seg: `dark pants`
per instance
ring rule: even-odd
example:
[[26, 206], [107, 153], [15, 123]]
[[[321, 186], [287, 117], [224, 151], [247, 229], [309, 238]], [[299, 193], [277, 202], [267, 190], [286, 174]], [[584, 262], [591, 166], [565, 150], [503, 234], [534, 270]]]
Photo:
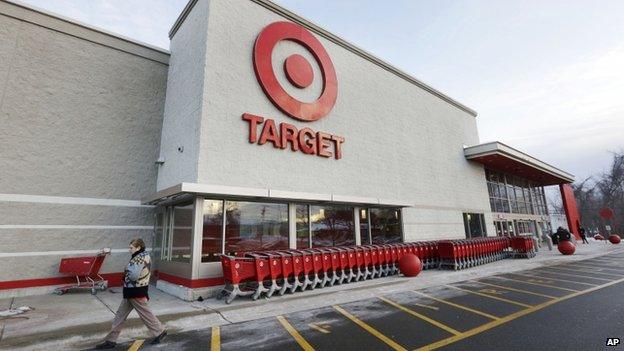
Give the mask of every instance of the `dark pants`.
[[585, 235], [580, 236], [582, 237], [583, 243], [589, 243]]

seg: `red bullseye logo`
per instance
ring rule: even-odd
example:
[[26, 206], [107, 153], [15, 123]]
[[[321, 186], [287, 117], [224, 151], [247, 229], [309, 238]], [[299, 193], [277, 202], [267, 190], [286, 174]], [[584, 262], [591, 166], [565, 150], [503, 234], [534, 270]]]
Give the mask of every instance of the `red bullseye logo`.
[[[306, 29], [291, 22], [275, 22], [265, 27], [258, 36], [255, 43], [253, 55], [254, 68], [258, 80], [265, 93], [274, 104], [285, 113], [292, 117], [302, 121], [315, 121], [327, 115], [333, 107], [337, 98], [337, 83], [336, 72], [329, 56], [319, 40]], [[320, 68], [323, 81], [323, 86], [321, 94], [316, 101], [310, 103], [300, 101], [287, 93], [278, 80], [273, 69], [272, 56], [273, 49], [280, 40], [290, 40], [303, 46], [312, 54]], [[309, 87], [315, 78], [311, 63], [299, 54], [293, 54], [284, 61], [283, 68], [288, 81], [297, 88], [302, 89]]]

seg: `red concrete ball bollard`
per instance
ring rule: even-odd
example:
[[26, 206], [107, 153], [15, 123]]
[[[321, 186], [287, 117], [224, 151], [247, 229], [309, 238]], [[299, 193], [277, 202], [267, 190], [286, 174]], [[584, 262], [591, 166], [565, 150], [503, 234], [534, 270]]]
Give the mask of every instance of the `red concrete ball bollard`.
[[621, 240], [620, 236], [614, 234], [609, 236], [609, 241], [613, 244], [619, 244]]
[[407, 277], [412, 277], [417, 276], [421, 272], [422, 268], [422, 264], [419, 258], [415, 255], [410, 253], [403, 256], [398, 262], [400, 271]]
[[576, 247], [572, 242], [565, 240], [558, 243], [558, 250], [564, 255], [572, 255], [575, 251]]

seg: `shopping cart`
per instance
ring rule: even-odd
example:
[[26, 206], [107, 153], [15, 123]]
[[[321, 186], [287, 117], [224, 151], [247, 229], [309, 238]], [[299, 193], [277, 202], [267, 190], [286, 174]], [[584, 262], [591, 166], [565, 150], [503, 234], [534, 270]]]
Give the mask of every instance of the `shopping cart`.
[[110, 254], [110, 248], [104, 248], [98, 252], [96, 256], [84, 257], [62, 258], [59, 268], [59, 272], [61, 273], [73, 275], [76, 277], [76, 284], [64, 286], [55, 289], [54, 293], [61, 295], [73, 290], [90, 290], [93, 295], [97, 294], [97, 290], [103, 291], [107, 289], [108, 285], [107, 281], [98, 273], [107, 254]]

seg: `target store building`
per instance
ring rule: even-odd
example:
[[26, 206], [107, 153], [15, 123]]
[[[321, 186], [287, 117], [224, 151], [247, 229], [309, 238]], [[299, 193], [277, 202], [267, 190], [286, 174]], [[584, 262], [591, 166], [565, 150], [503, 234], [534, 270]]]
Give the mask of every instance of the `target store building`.
[[60, 258], [92, 254], [102, 247], [113, 248], [101, 271], [115, 285], [128, 258], [127, 243], [137, 235], [145, 239], [153, 253], [156, 287], [187, 300], [210, 292], [223, 283], [218, 255], [251, 251], [522, 234], [538, 235], [549, 228], [543, 186], [560, 185], [571, 230], [575, 231], [579, 221], [570, 187], [574, 176], [499, 142], [479, 143], [475, 111], [400, 70], [268, 0], [191, 0], [170, 30], [170, 52], [14, 2], [0, 1], [0, 119], [0, 215], [0, 297], [49, 291], [70, 279], [57, 273]]

